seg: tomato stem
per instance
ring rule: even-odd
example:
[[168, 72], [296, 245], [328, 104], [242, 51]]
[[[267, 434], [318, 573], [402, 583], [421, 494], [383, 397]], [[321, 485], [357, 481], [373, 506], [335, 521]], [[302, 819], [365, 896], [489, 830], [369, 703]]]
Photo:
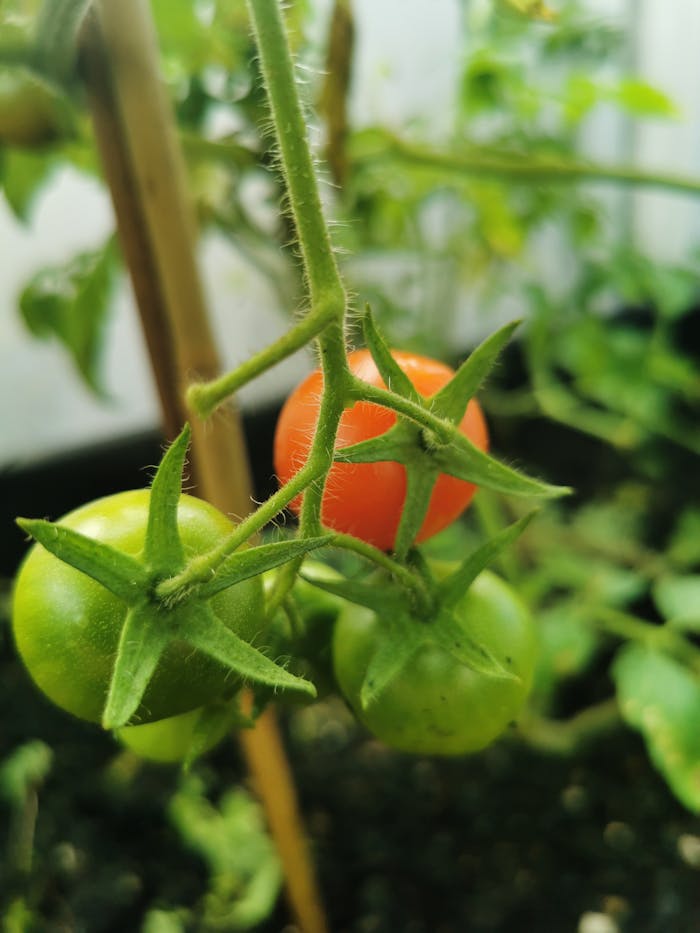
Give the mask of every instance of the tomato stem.
[[236, 527], [234, 531], [215, 548], [190, 560], [184, 568], [177, 574], [160, 582], [156, 588], [155, 594], [158, 599], [173, 606], [191, 595], [194, 588], [211, 580], [219, 567], [234, 551], [258, 532], [280, 512], [284, 509], [289, 502], [303, 491], [307, 484], [318, 478], [321, 473], [309, 462], [287, 483], [283, 486]]
[[665, 625], [657, 625], [644, 621], [629, 613], [603, 606], [593, 606], [588, 608], [583, 607], [582, 612], [598, 627], [604, 631], [627, 640], [636, 641], [667, 652], [692, 667], [695, 671], [700, 671], [700, 648], [693, 644], [681, 633]]
[[351, 551], [373, 562], [387, 571], [398, 581], [412, 591], [420, 606], [428, 606], [433, 604], [427, 580], [405, 564], [398, 561], [372, 545], [351, 535], [338, 533], [333, 538], [331, 545]]
[[287, 187], [290, 208], [296, 227], [307, 277], [312, 307], [321, 307], [330, 295], [340, 317], [345, 305], [345, 296], [322, 209], [316, 177], [307, 136], [307, 125], [302, 112], [295, 80], [291, 55], [283, 21], [280, 0], [247, 0], [259, 55], [260, 63], [281, 156], [280, 163]]
[[201, 418], [209, 417], [219, 405], [245, 385], [311, 342], [325, 327], [329, 320], [336, 317], [336, 305], [332, 302], [327, 302], [317, 307], [313, 307], [301, 321], [284, 335], [231, 371], [212, 381], [192, 383], [187, 389], [186, 400], [189, 408]]

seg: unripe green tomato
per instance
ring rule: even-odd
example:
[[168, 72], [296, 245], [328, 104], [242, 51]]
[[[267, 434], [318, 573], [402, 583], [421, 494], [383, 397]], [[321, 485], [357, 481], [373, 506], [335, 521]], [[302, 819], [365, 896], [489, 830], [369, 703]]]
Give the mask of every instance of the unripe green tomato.
[[59, 92], [33, 72], [22, 67], [0, 69], [0, 143], [19, 147], [40, 147], [67, 135], [71, 128], [70, 105]]
[[[127, 613], [127, 605], [100, 584], [35, 544], [30, 550], [19, 571], [14, 588], [12, 611], [13, 632], [19, 653], [34, 682], [54, 703], [76, 716], [96, 723], [101, 721], [120, 636]], [[132, 722], [149, 722], [180, 714], [235, 693], [241, 682], [232, 672], [184, 642], [173, 641], [164, 652]], [[140, 554], [144, 546], [150, 495], [149, 489], [118, 493], [92, 502], [66, 515], [59, 523], [135, 557]], [[211, 607], [224, 624], [247, 642], [258, 642], [266, 626], [261, 579], [255, 576], [220, 592], [211, 599]], [[208, 550], [230, 534], [234, 526], [220, 511], [202, 500], [182, 494], [178, 507], [178, 527], [187, 559]]]
[[[302, 631], [292, 633], [289, 623], [283, 613], [279, 612], [273, 626], [273, 649], [276, 653], [291, 656], [290, 670], [311, 680], [317, 688], [317, 699], [335, 690], [331, 658], [331, 643], [334, 623], [341, 610], [346, 604], [345, 600], [314, 585], [311, 580], [323, 582], [336, 582], [343, 579], [337, 570], [319, 560], [308, 559], [303, 562], [301, 575], [296, 578], [290, 597], [302, 623]], [[265, 575], [264, 585], [267, 592], [272, 590], [278, 571], [271, 571]], [[284, 702], [296, 705], [309, 701], [290, 694], [282, 698]]]
[[[452, 756], [478, 751], [492, 743], [516, 718], [526, 699], [532, 682], [536, 658], [536, 638], [530, 614], [515, 592], [492, 572], [484, 571], [473, 583], [456, 608], [455, 615], [465, 633], [488, 649], [505, 669], [517, 675], [517, 679], [501, 679], [474, 671], [434, 644], [420, 648], [399, 673], [367, 708], [363, 709], [360, 701], [361, 689], [382, 621], [372, 610], [350, 604], [337, 618], [333, 640], [333, 660], [336, 678], [342, 693], [360, 721], [380, 740], [397, 749], [418, 754]], [[416, 625], [430, 624], [416, 620]]]
[[[146, 760], [166, 764], [182, 762], [190, 753], [202, 712], [200, 708], [182, 714], [153, 722], [124, 727], [115, 731], [116, 738], [126, 747]], [[205, 741], [198, 753], [204, 754], [220, 743], [231, 729], [235, 716], [233, 712], [231, 716], [218, 720], [214, 729], [208, 733]]]

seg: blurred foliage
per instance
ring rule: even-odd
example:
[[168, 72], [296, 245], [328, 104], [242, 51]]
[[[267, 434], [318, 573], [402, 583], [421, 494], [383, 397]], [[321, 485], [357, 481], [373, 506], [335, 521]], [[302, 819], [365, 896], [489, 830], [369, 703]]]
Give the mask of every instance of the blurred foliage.
[[207, 800], [201, 779], [190, 777], [184, 781], [169, 803], [170, 817], [188, 846], [200, 855], [207, 864], [212, 881], [210, 890], [205, 897], [200, 922], [206, 930], [247, 930], [255, 927], [272, 912], [282, 884], [281, 867], [273, 844], [265, 830], [261, 808], [243, 789], [236, 788], [226, 791], [217, 808]]

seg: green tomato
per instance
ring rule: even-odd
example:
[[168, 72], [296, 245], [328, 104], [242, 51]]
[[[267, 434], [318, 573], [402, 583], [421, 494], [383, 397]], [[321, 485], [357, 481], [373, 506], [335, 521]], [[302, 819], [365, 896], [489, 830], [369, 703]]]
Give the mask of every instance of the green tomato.
[[[18, 651], [36, 685], [57, 705], [83, 719], [100, 723], [127, 608], [125, 604], [100, 584], [35, 544], [22, 564], [14, 588], [12, 612], [13, 631]], [[240, 686], [239, 679], [224, 667], [183, 642], [173, 641], [165, 651], [134, 717], [134, 723], [152, 722], [183, 713], [234, 693]], [[150, 490], [136, 490], [112, 495], [92, 502], [63, 517], [62, 524], [135, 557], [144, 547]], [[262, 586], [258, 576], [230, 587], [211, 599], [212, 610], [232, 631], [248, 642], [257, 641], [265, 626]], [[234, 526], [220, 511], [200, 499], [182, 494], [178, 507], [178, 527], [187, 558], [209, 550], [231, 532]]]
[[[513, 721], [524, 704], [531, 685], [536, 657], [536, 639], [529, 612], [509, 586], [489, 571], [484, 571], [467, 591], [455, 610], [455, 616], [465, 633], [488, 649], [503, 667], [515, 674], [518, 679], [497, 678], [474, 671], [436, 645], [424, 646], [411, 656], [404, 667], [375, 700], [364, 710], [360, 701], [360, 693], [382, 620], [371, 610], [350, 604], [338, 617], [333, 638], [333, 660], [336, 678], [341, 691], [358, 718], [377, 738], [397, 749], [418, 754], [439, 755], [459, 755], [480, 750], [492, 743]], [[416, 620], [417, 625], [430, 624]]]
[[[290, 671], [311, 680], [317, 688], [317, 699], [335, 691], [331, 657], [331, 642], [334, 624], [341, 610], [346, 604], [345, 600], [314, 585], [313, 581], [332, 583], [344, 579], [335, 569], [319, 560], [306, 559], [289, 595], [300, 624], [300, 631], [293, 631], [289, 620], [283, 612], [279, 612], [273, 624], [273, 653], [291, 656]], [[279, 571], [273, 570], [265, 575], [264, 585], [267, 592], [271, 592]], [[283, 701], [296, 706], [309, 700], [290, 695], [283, 697]]]
[[[201, 708], [153, 722], [124, 727], [115, 731], [116, 738], [126, 747], [146, 760], [166, 764], [182, 762], [190, 752], [201, 722], [203, 710]], [[231, 715], [218, 718], [213, 726], [207, 733], [198, 752], [203, 755], [221, 742], [230, 730], [235, 720], [235, 709], [232, 708]]]
[[24, 66], [0, 69], [0, 143], [24, 147], [40, 147], [64, 137], [71, 132], [73, 118], [70, 104], [60, 90]]

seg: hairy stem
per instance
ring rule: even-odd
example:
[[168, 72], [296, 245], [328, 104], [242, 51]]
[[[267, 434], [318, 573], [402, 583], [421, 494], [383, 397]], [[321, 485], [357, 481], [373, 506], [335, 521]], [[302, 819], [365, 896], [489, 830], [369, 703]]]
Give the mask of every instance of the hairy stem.
[[296, 227], [307, 277], [312, 307], [326, 306], [325, 296], [331, 296], [344, 309], [344, 294], [321, 205], [317, 181], [307, 137], [307, 130], [295, 83], [293, 65], [284, 26], [279, 0], [249, 0], [248, 4], [259, 53], [261, 66], [281, 156], [281, 165], [288, 191], [290, 208]]
[[321, 471], [314, 468], [314, 464], [308, 463], [290, 480], [238, 525], [233, 532], [216, 547], [190, 560], [181, 572], [161, 582], [156, 588], [155, 593], [158, 598], [172, 605], [189, 595], [195, 587], [210, 580], [222, 563], [239, 547], [255, 535], [281, 512], [291, 500], [301, 493], [308, 484], [321, 475]]
[[186, 396], [188, 406], [200, 417], [206, 418], [223, 402], [245, 385], [263, 373], [312, 341], [328, 323], [326, 306], [313, 310], [298, 324], [280, 338], [247, 360], [235, 369], [212, 381], [199, 383], [192, 383], [188, 388]]

